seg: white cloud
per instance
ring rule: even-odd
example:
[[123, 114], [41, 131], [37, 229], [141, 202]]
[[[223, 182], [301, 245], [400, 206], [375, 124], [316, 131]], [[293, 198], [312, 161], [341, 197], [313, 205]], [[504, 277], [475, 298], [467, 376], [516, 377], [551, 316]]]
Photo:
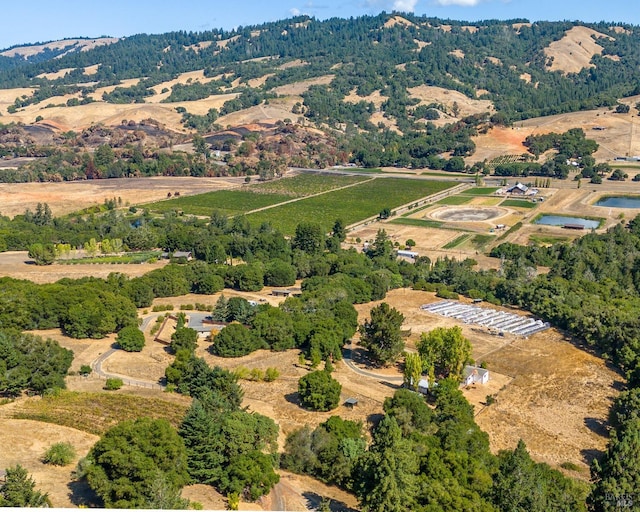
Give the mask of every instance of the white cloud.
[[468, 6], [470, 7], [478, 5], [482, 0], [436, 0], [436, 4], [443, 6], [449, 6], [453, 5], [464, 6]]
[[301, 11], [297, 8], [291, 8], [290, 10], [290, 14], [295, 17], [295, 16], [299, 16], [301, 13]]
[[394, 0], [393, 9], [397, 11], [408, 12], [413, 12], [418, 0]]

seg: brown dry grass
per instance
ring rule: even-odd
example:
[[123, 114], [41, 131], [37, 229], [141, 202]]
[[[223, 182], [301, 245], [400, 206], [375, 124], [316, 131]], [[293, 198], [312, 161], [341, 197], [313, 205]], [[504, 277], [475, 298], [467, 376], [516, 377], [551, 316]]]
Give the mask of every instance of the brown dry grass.
[[62, 68], [64, 69], [60, 69], [58, 72], [50, 73], [42, 73], [38, 75], [37, 74], [37, 78], [43, 78], [49, 80], [55, 80], [63, 77], [67, 74], [75, 69], [76, 68]]
[[[555, 330], [544, 331], [526, 339], [511, 336], [499, 337], [452, 319], [420, 311], [419, 305], [439, 300], [431, 293], [403, 289], [390, 292], [385, 300], [389, 305], [398, 309], [405, 315], [404, 329], [411, 328], [408, 348], [412, 347], [421, 332], [440, 326], [460, 326], [465, 336], [471, 340], [473, 348], [472, 357], [477, 361], [486, 361], [491, 373], [497, 373], [496, 382], [490, 386], [477, 386], [464, 392], [476, 407], [476, 420], [482, 429], [489, 433], [492, 450], [513, 449], [520, 438], [525, 441], [534, 458], [557, 467], [564, 462], [572, 462], [580, 467], [579, 477], [588, 479], [588, 465], [593, 454], [604, 449], [608, 439], [605, 427], [609, 408], [622, 378], [606, 365], [603, 360], [576, 345]], [[497, 404], [484, 408], [483, 404], [485, 395], [497, 393]], [[360, 317], [368, 312], [373, 304], [358, 306]]]
[[151, 263], [137, 264], [120, 264], [116, 265], [100, 264], [81, 264], [73, 265], [55, 264], [48, 266], [36, 266], [29, 260], [27, 251], [0, 252], [0, 275], [17, 279], [25, 279], [37, 283], [52, 283], [64, 278], [77, 279], [88, 276], [100, 278], [105, 278], [112, 272], [122, 273], [131, 277], [137, 277], [167, 264], [168, 260], [159, 261]]
[[328, 85], [333, 79], [335, 75], [325, 75], [323, 76], [301, 81], [291, 84], [284, 85], [273, 88], [271, 91], [279, 95], [288, 96], [299, 96], [308, 90], [311, 85]]
[[393, 27], [397, 25], [401, 25], [405, 27], [417, 27], [414, 23], [401, 16], [397, 15], [387, 20], [384, 25], [385, 28], [389, 28]]
[[[494, 128], [486, 134], [480, 135], [474, 138], [477, 148], [473, 156], [466, 159], [468, 163], [491, 159], [504, 154], [522, 154], [527, 152], [526, 147], [522, 144], [527, 136], [533, 134], [537, 135], [551, 132], [562, 133], [573, 128], [580, 127], [585, 131], [587, 138], [595, 140], [600, 146], [594, 156], [598, 162], [612, 160], [617, 156], [632, 156], [640, 154], [640, 122], [633, 112], [633, 107], [640, 99], [640, 95], [622, 99], [622, 103], [632, 106], [632, 111], [628, 114], [615, 114], [607, 107], [587, 111], [561, 114], [539, 118], [533, 118], [517, 123], [511, 128]], [[604, 130], [594, 130], [595, 127], [604, 127]]]
[[590, 62], [594, 55], [601, 55], [603, 47], [598, 44], [595, 39], [600, 38], [614, 39], [611, 37], [586, 27], [580, 26], [576, 26], [567, 31], [562, 39], [553, 42], [544, 50], [545, 56], [553, 58], [553, 63], [547, 68], [551, 71], [561, 71], [565, 73], [577, 73], [585, 68], [594, 66]]
[[617, 393], [617, 387], [622, 379], [618, 374], [606, 366], [603, 360], [579, 348], [567, 340], [558, 331], [550, 330], [535, 335], [529, 339], [516, 339], [509, 345], [486, 357], [489, 368], [514, 377], [513, 381], [499, 393], [497, 403], [483, 410], [476, 418], [481, 428], [488, 432], [493, 450], [512, 449], [519, 439], [523, 439], [534, 458], [556, 467], [565, 462], [572, 462], [580, 467], [579, 476], [586, 481], [589, 477], [589, 465], [594, 455], [603, 451], [608, 440], [606, 423], [610, 406]]
[[[0, 445], [4, 447], [0, 452], [0, 468], [5, 468], [20, 464], [28, 470], [36, 483], [36, 488], [48, 493], [54, 507], [69, 508], [76, 506], [71, 500], [71, 472], [80, 458], [84, 457], [99, 438], [98, 436], [72, 428], [23, 419], [9, 419], [3, 416], [12, 404], [0, 406], [0, 440]], [[76, 449], [76, 457], [71, 465], [62, 467], [53, 466], [44, 464], [41, 460], [46, 450], [56, 442], [68, 442]]]
[[363, 101], [372, 103], [378, 108], [386, 101], [388, 100], [388, 97], [383, 95], [377, 90], [370, 94], [366, 96], [359, 96], [357, 93], [357, 89], [354, 88], [344, 99], [343, 101], [347, 103], [352, 103], [354, 104]]
[[110, 38], [85, 39], [68, 39], [51, 42], [39, 45], [33, 45], [17, 47], [0, 53], [0, 55], [8, 57], [20, 56], [25, 57], [31, 57], [43, 52], [47, 49], [55, 50], [62, 49], [71, 45], [75, 45], [83, 51], [86, 51], [99, 46], [111, 44], [119, 41], [119, 38]]
[[[219, 77], [204, 77], [204, 70], [196, 70], [190, 72], [182, 73], [172, 80], [160, 83], [152, 88], [155, 92], [153, 96], [146, 98], [146, 102], [151, 103], [159, 103], [171, 94], [171, 89], [174, 85], [179, 84], [184, 85], [188, 83], [193, 83], [198, 82], [204, 84], [214, 80]], [[161, 91], [166, 88], [169, 92], [162, 93]]]
[[446, 89], [434, 86], [421, 85], [416, 87], [408, 88], [409, 95], [420, 100], [420, 104], [426, 105], [432, 103], [440, 103], [446, 106], [449, 112], [453, 109], [453, 102], [457, 103], [460, 110], [459, 117], [488, 112], [493, 112], [494, 108], [492, 102], [488, 100], [480, 100], [469, 98], [465, 95], [459, 92]]
[[23, 214], [26, 208], [34, 210], [38, 203], [48, 203], [55, 217], [66, 214], [91, 206], [103, 204], [105, 200], [120, 197], [124, 205], [158, 201], [166, 198], [168, 193], [179, 191], [182, 196], [237, 187], [243, 182], [240, 178], [205, 178], [183, 177], [152, 177], [150, 178], [129, 178], [50, 183], [0, 183], [0, 214], [12, 217], [18, 214]]

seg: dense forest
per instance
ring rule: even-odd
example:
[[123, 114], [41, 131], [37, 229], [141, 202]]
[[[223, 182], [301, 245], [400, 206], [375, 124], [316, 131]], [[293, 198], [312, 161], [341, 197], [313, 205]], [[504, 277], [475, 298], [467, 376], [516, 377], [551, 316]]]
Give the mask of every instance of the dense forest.
[[[503, 119], [513, 120], [615, 104], [617, 98], [637, 93], [639, 56], [632, 49], [638, 45], [638, 31], [630, 25], [584, 24], [606, 36], [597, 38], [604, 54], [593, 58], [594, 67], [570, 74], [549, 71], [551, 62], [542, 50], [577, 24], [569, 22], [537, 22], [530, 25], [527, 20], [485, 21], [474, 24], [403, 14], [408, 23], [390, 23], [391, 14], [347, 19], [334, 18], [322, 21], [304, 16], [255, 26], [240, 27], [232, 31], [174, 32], [158, 35], [136, 35], [111, 44], [58, 57], [54, 54], [32, 60], [0, 58], [0, 87], [39, 87], [33, 97], [17, 99], [16, 108], [60, 93], [61, 89], [82, 91], [99, 85], [110, 85], [129, 78], [146, 78], [135, 87], [117, 89], [104, 100], [118, 102], [142, 101], [154, 92], [150, 88], [183, 72], [204, 69], [207, 76], [223, 77], [207, 84], [176, 85], [167, 101], [202, 98], [229, 89], [230, 77], [240, 77], [240, 92], [250, 79], [273, 73], [263, 85], [250, 94], [261, 101], [275, 86], [329, 74], [335, 76], [330, 86], [318, 86], [317, 93], [326, 93], [325, 106], [340, 100], [354, 88], [361, 98], [377, 90], [390, 97], [382, 109], [389, 115], [404, 118], [420, 115], [405, 98], [407, 88], [423, 84], [438, 86], [459, 91], [471, 98], [481, 96], [494, 102]], [[330, 115], [357, 123], [369, 107], [364, 103], [335, 109]], [[310, 97], [306, 100], [313, 119], [325, 115], [321, 104]], [[75, 69], [63, 77], [51, 81], [37, 76], [67, 68]], [[97, 73], [91, 76], [91, 85], [83, 73], [84, 67], [98, 65]], [[306, 64], [295, 67], [281, 65], [298, 59]], [[529, 82], [521, 78], [523, 72], [532, 76]]]

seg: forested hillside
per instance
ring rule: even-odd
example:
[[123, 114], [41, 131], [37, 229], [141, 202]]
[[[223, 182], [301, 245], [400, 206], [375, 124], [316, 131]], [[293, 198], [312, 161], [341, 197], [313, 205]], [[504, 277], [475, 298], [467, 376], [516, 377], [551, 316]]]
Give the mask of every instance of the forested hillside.
[[[207, 84], [175, 85], [167, 101], [189, 98], [196, 99], [231, 90], [241, 91], [252, 78], [269, 76], [249, 101], [260, 100], [277, 86], [329, 74], [333, 76], [332, 82], [309, 93], [305, 100], [308, 118], [360, 124], [359, 114], [370, 106], [353, 104], [339, 115], [335, 107], [354, 89], [361, 98], [377, 90], [389, 99], [380, 107], [388, 115], [403, 121], [424, 118], [424, 112], [415, 108], [418, 102], [407, 94], [408, 88], [426, 84], [459, 91], [471, 98], [481, 97], [491, 100], [508, 121], [613, 104], [617, 98], [637, 92], [640, 57], [634, 50], [640, 43], [637, 26], [598, 24], [580, 25], [570, 22], [485, 21], [475, 24], [430, 18], [382, 13], [377, 16], [321, 21], [303, 16], [256, 26], [240, 27], [233, 31], [215, 30], [197, 33], [175, 32], [158, 35], [138, 35], [86, 51], [69, 53], [62, 56], [51, 50], [28, 59], [4, 57], [0, 58], [0, 88], [38, 87], [33, 97], [23, 98], [16, 106], [66, 92], [113, 84], [125, 79], [146, 78], [137, 85], [126, 88], [108, 101], [141, 101], [154, 94], [152, 87], [183, 72], [205, 69], [205, 76], [216, 78]], [[603, 49], [579, 73], [564, 73], [558, 66], [547, 49], [575, 26], [590, 27], [584, 47], [594, 42]], [[49, 80], [41, 74], [69, 70], [64, 76]], [[97, 66], [90, 76], [85, 73], [85, 68]], [[295, 66], [282, 66], [295, 60], [301, 61]]]

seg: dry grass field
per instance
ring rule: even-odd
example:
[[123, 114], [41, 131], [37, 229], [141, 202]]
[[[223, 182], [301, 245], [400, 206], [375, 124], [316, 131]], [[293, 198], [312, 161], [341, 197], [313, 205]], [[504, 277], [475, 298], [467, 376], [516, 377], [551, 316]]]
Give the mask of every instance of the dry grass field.
[[569, 73], [577, 73], [585, 68], [594, 66], [590, 62], [593, 56], [602, 54], [603, 48], [597, 43], [597, 39], [611, 37], [589, 28], [581, 26], [575, 26], [566, 32], [564, 37], [557, 41], [552, 42], [544, 51], [545, 55], [552, 58], [551, 66], [549, 68], [550, 71], [561, 71], [566, 74]]
[[238, 187], [243, 183], [242, 178], [150, 177], [152, 178], [125, 178], [49, 183], [0, 183], [0, 214], [11, 217], [23, 213], [28, 208], [33, 211], [38, 203], [48, 203], [55, 217], [96, 205], [101, 205], [106, 200], [120, 197], [124, 205], [158, 201], [166, 198], [168, 193], [174, 194], [177, 190], [183, 196]]

